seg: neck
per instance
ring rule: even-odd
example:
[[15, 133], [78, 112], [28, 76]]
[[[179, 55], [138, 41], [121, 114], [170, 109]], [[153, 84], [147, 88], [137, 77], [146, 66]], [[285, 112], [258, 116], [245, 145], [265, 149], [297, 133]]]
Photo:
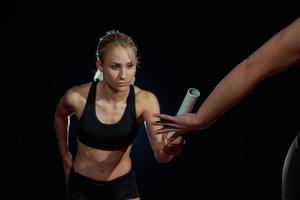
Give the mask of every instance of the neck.
[[104, 82], [99, 82], [98, 85], [97, 90], [101, 92], [97, 93], [100, 95], [98, 97], [101, 99], [105, 99], [106, 101], [117, 102], [126, 102], [127, 96], [128, 98], [130, 88], [128, 87], [129, 88], [125, 91], [118, 91], [114, 90], [114, 89]]

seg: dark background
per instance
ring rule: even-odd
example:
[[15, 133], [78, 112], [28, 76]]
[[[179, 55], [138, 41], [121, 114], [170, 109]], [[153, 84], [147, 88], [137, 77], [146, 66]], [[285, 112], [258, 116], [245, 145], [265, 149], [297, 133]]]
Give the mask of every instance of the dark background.
[[[8, 171], [4, 171], [8, 195], [20, 195], [27, 199], [62, 199], [64, 191], [63, 169], [56, 142], [53, 126], [55, 106], [66, 89], [74, 85], [91, 81], [95, 68], [94, 53], [99, 37], [111, 29], [117, 29], [132, 36], [138, 47], [141, 65], [137, 72], [136, 85], [156, 94], [160, 102], [162, 113], [175, 114], [188, 88], [195, 87], [201, 92], [197, 107], [201, 104], [221, 79], [236, 65], [249, 55], [273, 35], [297, 18], [300, 12], [300, 5], [295, 1], [285, 1], [269, 4], [254, 3], [250, 1], [236, 4], [211, 2], [173, 8], [155, 7], [151, 5], [142, 7], [118, 7], [89, 4], [64, 4], [30, 3], [22, 1], [9, 6], [10, 11], [4, 18], [5, 46], [9, 63], [5, 65], [1, 79], [10, 78], [3, 85], [3, 94], [10, 104], [4, 104], [3, 110], [8, 111], [4, 125], [10, 128], [4, 135], [12, 136], [12, 142], [3, 139], [5, 147], [3, 161]], [[281, 173], [286, 153], [299, 128], [299, 101], [300, 69], [298, 65], [264, 81], [243, 101], [231, 109], [208, 129], [192, 133], [186, 137], [187, 143], [182, 154], [174, 158], [170, 163], [160, 164], [155, 160], [143, 127], [141, 128], [132, 150], [132, 158], [142, 199], [280, 199], [281, 191]], [[77, 149], [71, 136], [71, 148], [73, 152]], [[76, 134], [75, 128], [71, 128], [71, 133]]]

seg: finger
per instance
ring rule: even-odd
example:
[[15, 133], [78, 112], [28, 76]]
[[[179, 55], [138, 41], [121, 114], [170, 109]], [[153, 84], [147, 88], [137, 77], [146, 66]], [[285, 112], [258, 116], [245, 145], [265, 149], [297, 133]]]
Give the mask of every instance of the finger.
[[180, 136], [178, 137], [173, 141], [179, 142], [182, 142], [183, 138], [184, 137]]
[[176, 144], [175, 143], [181, 144], [181, 143], [185, 144], [186, 142], [183, 136], [181, 135], [177, 136], [179, 135], [176, 135], [176, 131], [174, 135], [169, 138], [168, 139], [168, 144], [174, 144], [172, 143]]
[[168, 138], [166, 133], [162, 134], [162, 141], [164, 145], [167, 145], [168, 143]]
[[162, 120], [157, 120], [159, 121], [152, 121], [151, 123], [152, 125], [163, 126], [164, 128], [168, 128], [179, 129], [182, 127], [180, 125], [174, 122], [170, 122]]
[[172, 123], [168, 122], [169, 121], [162, 120], [158, 120], [156, 121], [151, 121], [152, 126], [153, 125], [168, 126], [173, 126], [176, 124]]
[[152, 121], [151, 124], [154, 125], [166, 126], [167, 124], [168, 123], [161, 120], [159, 121]]
[[174, 138], [183, 137], [184, 132], [178, 131], [178, 129], [175, 133], [176, 134], [172, 134], [174, 135], [170, 138]]
[[163, 120], [171, 122], [174, 122], [175, 121], [173, 116], [164, 114], [154, 113], [153, 116], [156, 117], [161, 118], [159, 119]]
[[160, 134], [172, 132], [176, 132], [175, 131], [174, 129], [166, 128], [162, 128], [157, 130], [156, 129], [155, 134]]
[[176, 136], [176, 131], [168, 140], [168, 142], [172, 142], [178, 138], [178, 137], [182, 137], [177, 135]]
[[172, 140], [168, 140], [168, 144], [173, 145], [177, 145], [182, 143], [182, 137], [177, 137], [179, 138], [173, 138]]

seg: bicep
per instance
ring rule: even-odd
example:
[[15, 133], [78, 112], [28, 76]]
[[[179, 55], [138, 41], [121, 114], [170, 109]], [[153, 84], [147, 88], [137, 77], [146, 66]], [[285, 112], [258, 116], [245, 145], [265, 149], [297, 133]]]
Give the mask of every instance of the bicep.
[[75, 105], [74, 104], [73, 95], [69, 92], [67, 91], [64, 96], [60, 99], [57, 105], [55, 115], [56, 118], [66, 118], [73, 113], [74, 113], [74, 109]]

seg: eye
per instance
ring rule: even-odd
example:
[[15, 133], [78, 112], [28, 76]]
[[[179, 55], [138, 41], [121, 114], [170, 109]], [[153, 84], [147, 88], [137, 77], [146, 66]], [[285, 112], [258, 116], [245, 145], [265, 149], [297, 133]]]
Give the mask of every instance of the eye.
[[134, 64], [130, 63], [132, 64], [128, 64], [127, 67], [130, 68], [134, 67]]
[[119, 67], [119, 65], [114, 64], [110, 66], [113, 70], [117, 70]]

